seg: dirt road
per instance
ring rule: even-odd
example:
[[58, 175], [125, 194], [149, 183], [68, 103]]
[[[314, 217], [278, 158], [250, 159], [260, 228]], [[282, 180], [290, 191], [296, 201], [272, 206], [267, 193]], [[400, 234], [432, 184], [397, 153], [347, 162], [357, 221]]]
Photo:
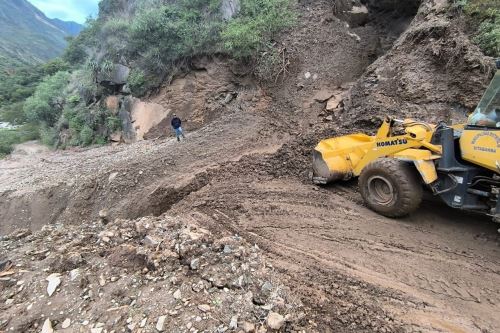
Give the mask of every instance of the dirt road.
[[[354, 182], [325, 188], [317, 187], [308, 182], [305, 150], [309, 144], [305, 138], [291, 143], [287, 137], [260, 135], [243, 146], [233, 141], [229, 144], [216, 144], [219, 137], [229, 138], [233, 134], [258, 133], [258, 124], [266, 123], [257, 115], [247, 115], [252, 122], [234, 121], [227, 126], [221, 126], [216, 122], [199, 133], [192, 133], [186, 143], [178, 144], [172, 140], [114, 148], [104, 147], [76, 154], [50, 153], [35, 163], [28, 157], [29, 165], [17, 159], [18, 167], [12, 167], [14, 161], [1, 161], [1, 168], [10, 165], [11, 180], [26, 174], [27, 169], [34, 179], [58, 179], [58, 183], [72, 175], [73, 165], [78, 165], [99, 183], [107, 184], [109, 176], [118, 171], [121, 177], [112, 188], [98, 186], [88, 206], [75, 205], [82, 198], [75, 193], [80, 188], [73, 184], [73, 195], [59, 220], [76, 212], [80, 206], [89, 212], [108, 206], [111, 216], [127, 215], [131, 218], [152, 214], [159, 215], [165, 213], [196, 222], [219, 236], [237, 234], [260, 246], [290, 287], [313, 311], [318, 332], [400, 331], [493, 332], [500, 330], [500, 322], [497, 317], [500, 291], [499, 239], [496, 225], [484, 218], [450, 210], [440, 203], [426, 202], [419, 212], [403, 220], [386, 219], [364, 208]], [[110, 162], [110, 156], [136, 156], [147, 147], [153, 151], [132, 162], [120, 159]], [[153, 172], [168, 155], [176, 161], [170, 168]], [[137, 184], [122, 172], [122, 167], [136, 177], [142, 169], [145, 178]], [[214, 145], [206, 145], [206, 133], [218, 133], [213, 138]], [[64, 161], [48, 169], [42, 170], [47, 161]], [[97, 218], [83, 214], [79, 224]], [[76, 223], [74, 217], [66, 223]], [[299, 161], [290, 160], [294, 154]], [[92, 153], [92, 161], [85, 157]], [[14, 184], [4, 180], [2, 184]]]
[[364, 329], [365, 308], [381, 308], [390, 313], [395, 322], [407, 328], [426, 331], [465, 332], [498, 331], [500, 323], [496, 315], [499, 302], [499, 251], [496, 225], [482, 218], [453, 211], [440, 204], [427, 202], [419, 212], [403, 220], [388, 219], [375, 214], [361, 205], [359, 196], [350, 187], [336, 186], [320, 189], [296, 180], [275, 180], [270, 177], [257, 180], [245, 177], [223, 184], [213, 184], [194, 194], [173, 209], [181, 214], [193, 206], [210, 216], [215, 215], [213, 226], [222, 225], [256, 242], [269, 252], [276, 264], [297, 283], [296, 290], [317, 307], [324, 309], [335, 309], [334, 316], [325, 319], [327, 323], [348, 322], [354, 317], [362, 319], [350, 328]]
[[[384, 332], [500, 332], [500, 254], [498, 226], [484, 218], [451, 210], [439, 203], [425, 202], [421, 210], [406, 219], [396, 220], [381, 217], [364, 207], [354, 182], [322, 188], [314, 186], [308, 180], [311, 150], [320, 138], [351, 130], [341, 126], [340, 118], [353, 117], [347, 113], [327, 121], [323, 104], [314, 101], [313, 95], [324, 90], [331, 92], [356, 80], [377, 54], [380, 42], [389, 43], [397, 37], [382, 38], [376, 26], [364, 25], [352, 29], [332, 15], [331, 1], [304, 1], [299, 26], [285, 37], [294, 66], [283, 86], [256, 91], [250, 102], [236, 99], [232, 108], [223, 110], [218, 118], [188, 134], [188, 141], [178, 144], [173, 138], [82, 150], [46, 152], [30, 156], [17, 156], [0, 162], [0, 234], [4, 236], [20, 226], [38, 230], [47, 224], [62, 223], [70, 227], [55, 227], [56, 238], [46, 230], [37, 233], [28, 241], [1, 241], [0, 259], [11, 258], [24, 263], [30, 272], [18, 272], [17, 280], [0, 280], [7, 285], [0, 293], [1, 301], [13, 300], [18, 308], [1, 304], [0, 324], [6, 327], [16, 318], [26, 315], [27, 299], [17, 299], [18, 282], [31, 278], [37, 291], [46, 286], [43, 275], [54, 267], [38, 259], [40, 247], [51, 249], [50, 253], [82, 251], [89, 261], [81, 266], [92, 272], [95, 286], [107, 257], [120, 252], [95, 235], [112, 227], [126, 235], [126, 240], [142, 250], [144, 234], [134, 235], [133, 225], [143, 217], [158, 224], [158, 235], [165, 236], [164, 226], [174, 221], [190, 222], [208, 230], [217, 238], [238, 235], [251, 244], [257, 244], [279, 278], [307, 308], [298, 332]], [[130, 325], [126, 319], [139, 312], [135, 307], [117, 309], [124, 312], [117, 319], [104, 312], [98, 296], [90, 312], [97, 319], [108, 320], [113, 328]], [[43, 318], [63, 310], [68, 300], [61, 298], [59, 303], [38, 305], [37, 314]], [[164, 268], [181, 270], [190, 284], [197, 276], [186, 262]], [[19, 325], [27, 331], [38, 331], [43, 320], [34, 317]], [[138, 288], [148, 295], [153, 293], [146, 283], [141, 289], [134, 280], [115, 288]], [[105, 294], [109, 306], [118, 298], [132, 299], [130, 295]], [[73, 285], [68, 293], [71, 297], [88, 292]], [[113, 223], [111, 227], [97, 223], [100, 214]], [[157, 301], [172, 296], [173, 289], [164, 289]], [[211, 285], [217, 294], [225, 294], [224, 285]], [[130, 281], [140, 275], [119, 271]], [[380, 80], [378, 76], [364, 85], [362, 91]], [[218, 270], [232, 270], [231, 262], [226, 263]], [[223, 260], [219, 248], [214, 248], [215, 258]], [[64, 238], [65, 233], [80, 240], [76, 242]], [[250, 301], [252, 309], [266, 310]], [[370, 127], [374, 123], [370, 120], [359, 123]], [[148, 304], [147, 299], [138, 302], [141, 307]], [[145, 332], [155, 331], [153, 323]], [[238, 266], [246, 261], [239, 257]]]

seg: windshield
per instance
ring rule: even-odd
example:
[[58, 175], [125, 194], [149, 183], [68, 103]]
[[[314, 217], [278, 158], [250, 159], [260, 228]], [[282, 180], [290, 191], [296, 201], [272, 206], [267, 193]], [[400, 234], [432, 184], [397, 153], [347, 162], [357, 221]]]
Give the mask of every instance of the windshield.
[[469, 118], [468, 125], [485, 127], [500, 128], [500, 71], [497, 71], [490, 85], [483, 96], [479, 104], [476, 109]]

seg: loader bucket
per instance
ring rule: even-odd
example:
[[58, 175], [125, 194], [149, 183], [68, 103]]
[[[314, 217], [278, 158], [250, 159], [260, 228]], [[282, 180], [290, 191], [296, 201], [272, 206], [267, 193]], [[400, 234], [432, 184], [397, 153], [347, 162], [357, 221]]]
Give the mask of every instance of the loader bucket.
[[347, 180], [353, 177], [353, 168], [363, 157], [374, 142], [375, 138], [364, 134], [355, 134], [332, 138], [321, 141], [315, 148], [313, 154], [313, 181], [317, 184], [326, 184], [338, 180]]

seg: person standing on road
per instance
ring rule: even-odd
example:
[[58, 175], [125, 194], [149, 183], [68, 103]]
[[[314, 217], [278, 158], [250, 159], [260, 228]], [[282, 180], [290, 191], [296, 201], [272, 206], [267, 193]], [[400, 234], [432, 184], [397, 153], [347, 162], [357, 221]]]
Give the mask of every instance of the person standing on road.
[[186, 139], [182, 128], [182, 122], [180, 118], [175, 114], [173, 114], [173, 118], [171, 122], [171, 125], [175, 132], [177, 139], [177, 141], [181, 142], [180, 138]]

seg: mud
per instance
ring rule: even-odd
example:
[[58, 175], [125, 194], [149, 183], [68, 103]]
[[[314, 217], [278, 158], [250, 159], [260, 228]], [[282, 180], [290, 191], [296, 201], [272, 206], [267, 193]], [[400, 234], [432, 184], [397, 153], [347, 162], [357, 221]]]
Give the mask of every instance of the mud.
[[[0, 260], [9, 259], [20, 266], [2, 280], [0, 330], [37, 331], [49, 315], [58, 329], [67, 314], [57, 315], [68, 303], [80, 331], [88, 330], [85, 319], [108, 329], [136, 330], [127, 327], [148, 317], [148, 323], [140, 332], [154, 332], [157, 317], [165, 313], [162, 304], [168, 304], [167, 328], [184, 333], [200, 313], [196, 307], [214, 295], [224, 301], [213, 316], [205, 316], [199, 331], [227, 330], [234, 314], [267, 332], [266, 317], [272, 309], [292, 314], [282, 332], [499, 332], [500, 272], [498, 227], [483, 217], [456, 212], [435, 201], [426, 201], [419, 211], [406, 219], [394, 220], [381, 217], [364, 207], [354, 181], [318, 188], [309, 181], [311, 150], [318, 140], [362, 127], [372, 130], [384, 113], [452, 118], [449, 108], [453, 99], [464, 108], [472, 106], [488, 76], [488, 59], [481, 57], [467, 40], [459, 49], [464, 58], [456, 67], [437, 67], [444, 60], [432, 50], [447, 54], [450, 44], [466, 38], [457, 20], [446, 15], [442, 2], [424, 1], [413, 20], [414, 9], [395, 13], [387, 0], [382, 8], [372, 7], [364, 23], [349, 27], [341, 13], [346, 8], [330, 1], [299, 1], [299, 25], [281, 37], [291, 64], [286, 76], [277, 81], [261, 82], [247, 76], [235, 78], [234, 65], [221, 59], [200, 59], [190, 75], [150, 99], [166, 108], [175, 105], [193, 121], [184, 142], [164, 137], [161, 123], [147, 135], [157, 139], [123, 145], [20, 156], [0, 161], [0, 235], [8, 235], [0, 241]], [[246, 261], [258, 261], [251, 290], [255, 295], [266, 280], [273, 280], [287, 291], [270, 308], [258, 297], [253, 299], [215, 273], [232, 272], [237, 279]], [[190, 264], [191, 256], [174, 255], [179, 233], [188, 226], [204, 229], [208, 234], [187, 244], [193, 255], [204, 255], [197, 250], [205, 248], [208, 275], [193, 273]], [[42, 293], [47, 273], [60, 273], [65, 278], [56, 302], [37, 301], [34, 310], [28, 311], [29, 293]], [[159, 282], [162, 275], [174, 276], [186, 286], [210, 280], [202, 296], [183, 289], [189, 296], [186, 303], [174, 300], [176, 282]], [[344, 106], [330, 114], [314, 97], [320, 91], [348, 93]], [[219, 240], [235, 237], [246, 254], [260, 252], [252, 257], [237, 257], [226, 262]], [[66, 274], [77, 267], [89, 276], [82, 286], [67, 281]], [[471, 80], [461, 80], [469, 69], [480, 75]], [[150, 266], [157, 254], [166, 260], [159, 266]], [[155, 228], [136, 230], [136, 223], [149, 223]], [[169, 245], [159, 245], [144, 237], [165, 239]], [[128, 291], [139, 283], [144, 296]], [[226, 310], [240, 307], [243, 313], [226, 314]], [[124, 276], [116, 285], [108, 282], [117, 275]], [[104, 286], [98, 287], [101, 271], [105, 276]], [[74, 298], [86, 304], [83, 314]], [[18, 281], [27, 281], [25, 289], [19, 291]], [[191, 90], [188, 104], [181, 97]], [[151, 287], [163, 290], [154, 296]], [[16, 231], [27, 227], [34, 233]], [[415, 48], [418, 39], [425, 47]], [[217, 80], [208, 79], [210, 70]], [[148, 241], [159, 247], [147, 248]], [[84, 298], [93, 289], [93, 296]]]

